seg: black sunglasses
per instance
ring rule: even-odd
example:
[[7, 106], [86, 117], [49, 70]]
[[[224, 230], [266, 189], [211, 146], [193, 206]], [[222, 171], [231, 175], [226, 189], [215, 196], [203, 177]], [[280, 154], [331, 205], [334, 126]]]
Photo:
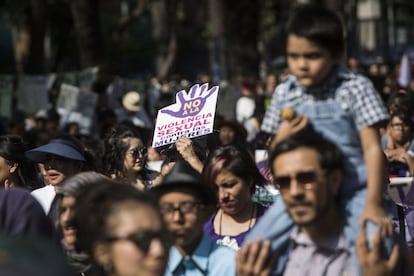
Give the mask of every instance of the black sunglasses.
[[150, 231], [136, 231], [138, 232], [125, 236], [112, 237], [108, 237], [104, 240], [110, 242], [120, 241], [124, 240], [125, 241], [130, 241], [134, 243], [139, 249], [146, 253], [147, 253], [153, 240], [158, 238], [165, 247], [168, 248], [173, 244], [174, 240], [174, 236], [171, 232], [165, 231], [158, 232]]
[[147, 154], [147, 148], [144, 146], [139, 148], [135, 148], [131, 150], [130, 151], [130, 152], [133, 158], [136, 159], [140, 156], [145, 157]]
[[293, 177], [289, 175], [279, 176], [275, 176], [273, 177], [273, 181], [276, 187], [280, 190], [288, 190], [292, 181], [292, 179], [296, 179], [297, 183], [304, 189], [307, 190], [312, 189], [317, 179], [318, 175], [317, 171], [312, 170], [311, 171], [307, 171], [297, 172], [295, 176]]

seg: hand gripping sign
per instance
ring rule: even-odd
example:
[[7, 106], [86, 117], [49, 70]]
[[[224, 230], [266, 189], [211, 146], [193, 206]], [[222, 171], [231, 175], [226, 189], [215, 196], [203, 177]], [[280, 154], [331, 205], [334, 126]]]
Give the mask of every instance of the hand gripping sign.
[[188, 93], [184, 90], [179, 91], [176, 95], [176, 103], [161, 109], [158, 112], [154, 133], [153, 142], [152, 147], [159, 147], [173, 143], [182, 136], [192, 138], [212, 133], [218, 93], [219, 89], [219, 86], [214, 86], [208, 89], [208, 83], [200, 85], [196, 84], [190, 88]]

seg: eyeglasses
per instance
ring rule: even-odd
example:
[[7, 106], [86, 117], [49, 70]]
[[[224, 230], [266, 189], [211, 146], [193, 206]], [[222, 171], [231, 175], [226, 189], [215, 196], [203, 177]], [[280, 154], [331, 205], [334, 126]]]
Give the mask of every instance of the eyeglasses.
[[318, 173], [316, 171], [312, 170], [311, 171], [307, 171], [297, 172], [295, 176], [293, 177], [288, 175], [282, 176], [275, 176], [273, 177], [273, 181], [277, 189], [285, 191], [288, 190], [292, 181], [292, 179], [295, 179], [298, 184], [304, 189], [307, 190], [312, 189], [318, 177]]
[[175, 211], [179, 211], [182, 214], [186, 214], [193, 213], [198, 210], [204, 208], [204, 205], [200, 203], [196, 202], [180, 202], [177, 207], [172, 204], [164, 204], [160, 205], [160, 210], [162, 214], [166, 215], [170, 215], [174, 214]]
[[136, 148], [135, 148], [131, 150], [130, 151], [131, 156], [135, 159], [136, 159], [140, 156], [145, 157], [147, 154], [147, 148], [143, 146], [144, 147]]
[[391, 126], [392, 128], [397, 129], [404, 129], [402, 128], [407, 127], [407, 125], [402, 123], [392, 123]]
[[147, 253], [153, 240], [158, 238], [161, 242], [166, 248], [170, 247], [174, 241], [174, 236], [171, 232], [165, 231], [158, 232], [150, 231], [138, 231], [126, 236], [108, 237], [104, 240], [109, 242], [124, 241], [130, 241], [134, 243], [141, 251]]

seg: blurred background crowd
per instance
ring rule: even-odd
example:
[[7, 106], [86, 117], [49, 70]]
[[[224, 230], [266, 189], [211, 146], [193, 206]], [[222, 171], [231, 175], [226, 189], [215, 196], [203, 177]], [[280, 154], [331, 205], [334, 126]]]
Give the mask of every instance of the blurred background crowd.
[[[160, 254], [165, 259], [168, 237], [161, 237], [161, 214], [170, 217], [178, 210], [182, 213], [192, 213], [205, 203], [215, 210], [200, 223], [213, 239], [222, 238], [222, 217], [236, 217], [224, 207], [216, 205], [208, 198], [202, 198], [203, 204], [166, 205], [162, 208], [138, 192], [158, 187], [175, 165], [184, 162], [203, 175], [203, 180], [192, 178], [188, 183], [204, 182], [217, 190], [228, 186], [227, 177], [240, 180], [239, 205], [248, 219], [242, 224], [223, 224], [223, 234], [228, 228], [236, 230], [235, 239], [221, 239], [223, 244], [238, 251], [244, 237], [274, 201], [278, 192], [271, 183], [266, 154], [270, 136], [261, 130], [263, 118], [269, 107], [276, 86], [286, 80], [288, 72], [283, 50], [281, 29], [291, 9], [302, 1], [226, 1], [214, 0], [192, 1], [157, 1], [39, 0], [18, 2], [5, 0], [0, 2], [2, 10], [0, 24], [2, 66], [0, 73], [0, 187], [5, 188], [22, 188], [32, 193], [13, 194], [2, 189], [0, 196], [0, 205], [19, 209], [15, 202], [25, 202], [31, 211], [18, 214], [6, 212], [2, 221], [7, 233], [31, 233], [36, 237], [57, 237], [66, 258], [75, 270], [83, 273], [89, 270], [92, 254], [102, 271], [111, 271], [103, 248], [95, 257], [91, 242], [84, 237], [99, 237], [112, 229], [110, 208], [125, 211], [133, 222], [144, 205], [146, 221], [154, 222], [154, 231], [145, 234], [142, 239], [121, 235], [106, 237], [112, 241], [133, 239], [140, 249], [150, 248], [144, 240], [157, 238], [165, 244]], [[408, 247], [414, 249], [414, 189], [409, 185], [414, 174], [414, 84], [412, 60], [414, 55], [411, 45], [414, 35], [411, 24], [414, 7], [410, 1], [318, 1], [342, 14], [348, 33], [344, 65], [371, 80], [391, 116], [387, 125], [381, 129], [381, 144], [388, 166], [385, 176], [395, 188], [391, 194], [400, 211], [394, 221]], [[174, 103], [176, 93], [198, 83], [220, 86], [213, 133], [192, 140], [182, 136], [174, 144], [158, 148], [150, 147], [158, 110]], [[1, 249], [18, 262], [24, 251], [34, 261], [34, 254], [18, 248], [6, 238]], [[86, 193], [82, 202], [74, 204], [75, 196], [86, 183], [101, 181], [107, 189], [81, 190]], [[73, 207], [81, 215], [76, 222], [83, 239], [77, 241], [82, 251], [75, 249], [76, 237], [73, 222]], [[126, 188], [111, 190], [112, 181], [131, 184], [135, 189]], [[94, 209], [98, 215], [90, 224], [86, 214]], [[221, 234], [214, 233], [214, 225], [219, 220]], [[21, 264], [16, 261], [14, 270]]]

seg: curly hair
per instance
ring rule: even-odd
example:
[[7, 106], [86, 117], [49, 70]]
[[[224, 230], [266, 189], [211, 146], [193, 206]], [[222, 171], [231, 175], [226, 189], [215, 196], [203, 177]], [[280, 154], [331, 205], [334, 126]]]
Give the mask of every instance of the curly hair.
[[109, 176], [113, 175], [117, 178], [121, 179], [125, 177], [125, 172], [124, 163], [125, 155], [129, 145], [126, 140], [133, 138], [137, 138], [142, 140], [139, 134], [133, 129], [125, 125], [121, 124], [113, 127], [109, 130], [105, 137], [104, 142], [103, 166], [103, 173]]

